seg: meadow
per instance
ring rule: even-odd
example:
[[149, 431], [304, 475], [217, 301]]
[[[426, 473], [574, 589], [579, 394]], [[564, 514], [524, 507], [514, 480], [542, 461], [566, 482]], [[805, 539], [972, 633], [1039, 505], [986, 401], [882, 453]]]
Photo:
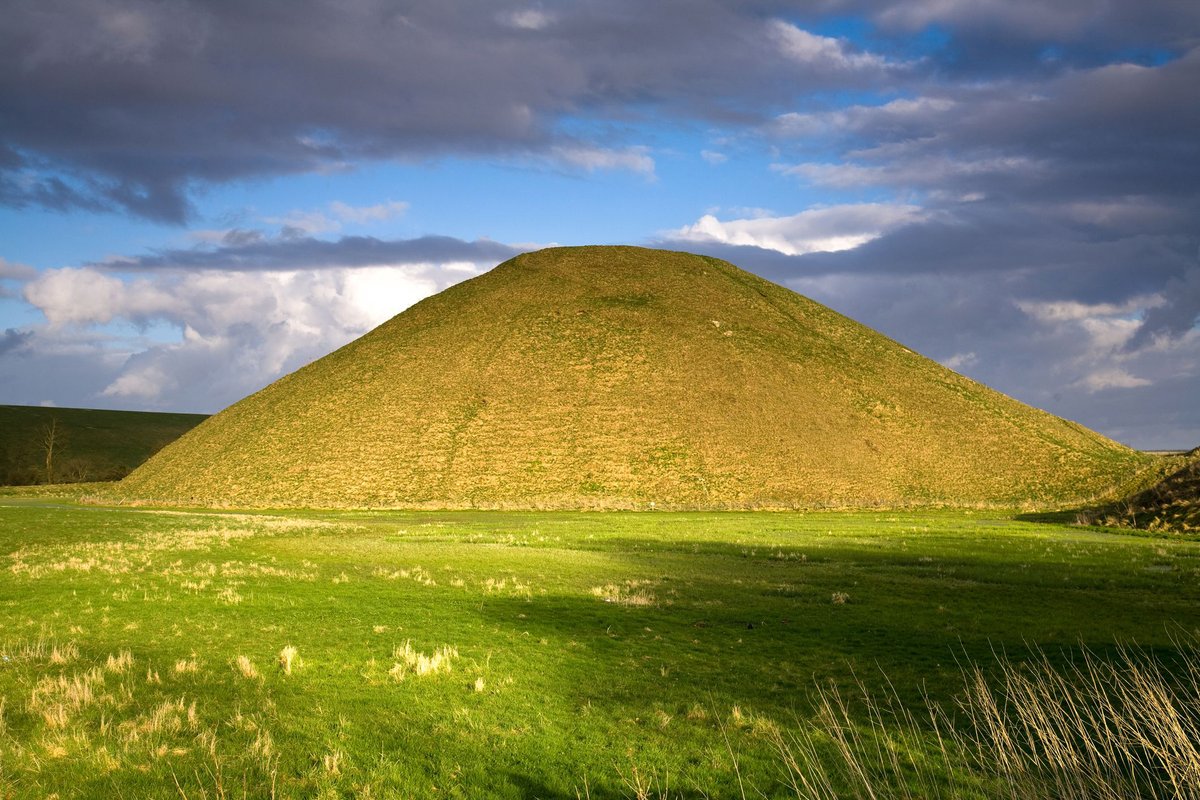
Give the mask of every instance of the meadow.
[[[1170, 686], [1197, 687], [1196, 637], [1200, 632], [1200, 539], [1078, 527], [1060, 520], [970, 511], [773, 513], [231, 512], [114, 508], [10, 491], [0, 498], [0, 798], [169, 797], [822, 797], [796, 779], [807, 758], [829, 761], [830, 792], [866, 797], [838, 759], [844, 748], [877, 749], [883, 796], [1011, 796], [1001, 774], [950, 774], [969, 761], [969, 743], [940, 740], [925, 711], [931, 704], [960, 719], [973, 680], [1002, 687], [1023, 675], [1097, 677], [1087, 664], [1138, 666]], [[1159, 796], [1195, 797], [1197, 778], [1186, 784]]]

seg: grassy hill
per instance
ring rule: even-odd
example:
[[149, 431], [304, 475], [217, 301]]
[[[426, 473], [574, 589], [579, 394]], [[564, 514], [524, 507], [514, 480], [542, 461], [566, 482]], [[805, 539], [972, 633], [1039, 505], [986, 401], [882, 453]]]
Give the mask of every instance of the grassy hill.
[[[205, 415], [0, 405], [0, 485], [24, 485], [51, 482], [76, 482], [114, 480], [122, 478], [160, 449], [205, 419]], [[54, 448], [48, 476], [46, 463], [47, 437], [52, 425], [54, 432]]]
[[952, 504], [1067, 504], [1113, 490], [1145, 467], [1151, 458], [973, 382], [824, 306], [715, 258], [630, 247], [553, 248], [524, 255], [423, 301], [357, 340], [210, 418], [130, 475], [118, 489], [125, 500], [239, 506], [559, 508], [732, 508]]

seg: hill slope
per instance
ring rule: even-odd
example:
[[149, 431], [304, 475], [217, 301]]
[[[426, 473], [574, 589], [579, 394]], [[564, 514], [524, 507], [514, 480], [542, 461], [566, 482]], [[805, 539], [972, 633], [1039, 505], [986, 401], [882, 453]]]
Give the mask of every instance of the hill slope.
[[1081, 512], [1079, 519], [1083, 523], [1192, 533], [1200, 530], [1200, 447], [1183, 456], [1172, 460], [1169, 473], [1149, 487], [1102, 507]]
[[56, 441], [51, 466], [51, 480], [61, 482], [73, 482], [120, 479], [144, 462], [155, 452], [204, 420], [206, 415], [0, 405], [0, 485], [26, 485], [47, 482], [45, 439], [48, 425], [56, 421]]
[[486, 274], [426, 299], [347, 346], [299, 370], [206, 421], [127, 478], [119, 488], [126, 498], [165, 502], [267, 506], [612, 507], [719, 507], [1066, 502], [1094, 496], [1137, 471], [1147, 458], [1091, 432], [978, 385], [821, 305], [715, 258], [629, 247], [553, 248], [516, 257]]

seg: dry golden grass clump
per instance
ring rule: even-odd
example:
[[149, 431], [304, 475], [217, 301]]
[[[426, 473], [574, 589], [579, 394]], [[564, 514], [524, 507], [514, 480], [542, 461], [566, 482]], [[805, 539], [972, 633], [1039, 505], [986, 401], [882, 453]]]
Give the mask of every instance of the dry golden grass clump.
[[124, 500], [255, 507], [700, 508], [857, 507], [917, 505], [1066, 505], [1122, 488], [1150, 458], [974, 382], [821, 305], [716, 258], [630, 247], [554, 248], [523, 255], [426, 299], [367, 334], [205, 421], [133, 473], [116, 489]]
[[238, 672], [244, 677], [248, 679], [255, 679], [260, 676], [256, 667], [250, 659], [244, 655], [238, 655], [235, 661], [235, 666]]
[[619, 584], [607, 584], [591, 587], [591, 594], [605, 602], [631, 606], [652, 606], [658, 604], [655, 596], [647, 587], [650, 582], [639, 580], [627, 580]]
[[[410, 673], [421, 677], [453, 671], [452, 663], [459, 655], [456, 647], [445, 645], [437, 648], [429, 655], [415, 650], [410, 639], [401, 646], [395, 648], [393, 654], [395, 662], [389, 673], [395, 681], [403, 681]], [[478, 679], [476, 691], [483, 691], [482, 679]]]
[[289, 644], [282, 649], [278, 656], [278, 665], [285, 675], [291, 675], [294, 668], [300, 666], [302, 662], [298, 653], [298, 648]]
[[908, 709], [897, 698], [869, 694], [850, 699], [832, 687], [818, 692], [816, 717], [795, 729], [770, 733], [784, 765], [786, 784], [794, 796], [808, 800], [923, 800], [1002, 797], [1017, 800], [1103, 800], [1200, 798], [1200, 651], [1194, 639], [1182, 643], [1182, 663], [1171, 669], [1145, 651], [1122, 647], [1114, 658], [1102, 658], [1088, 651], [1065, 670], [1039, 652], [1025, 664], [1001, 658], [992, 669], [973, 663], [964, 668], [964, 688], [954, 708], [928, 703], [928, 715]]

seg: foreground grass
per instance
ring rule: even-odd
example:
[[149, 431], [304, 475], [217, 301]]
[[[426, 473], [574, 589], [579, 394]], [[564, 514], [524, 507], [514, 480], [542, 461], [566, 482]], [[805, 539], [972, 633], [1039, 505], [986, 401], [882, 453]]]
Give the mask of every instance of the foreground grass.
[[[839, 731], [857, 730], [874, 743], [871, 696], [912, 714], [917, 726], [886, 746], [928, 765], [933, 784], [999, 793], [1009, 780], [997, 773], [955, 783], [935, 730], [923, 722], [926, 706], [957, 710], [976, 663], [1003, 693], [1008, 669], [1066, 673], [1086, 662], [1119, 663], [1122, 645], [1135, 642], [1168, 678], [1188, 675], [1188, 642], [1200, 627], [1200, 543], [1190, 538], [1133, 536], [966, 513], [662, 514], [439, 513], [221, 514], [79, 507], [57, 499], [4, 497], [0, 510], [0, 797], [529, 796], [794, 796], [805, 747], [837, 764]], [[853, 779], [829, 766], [834, 783]]]

